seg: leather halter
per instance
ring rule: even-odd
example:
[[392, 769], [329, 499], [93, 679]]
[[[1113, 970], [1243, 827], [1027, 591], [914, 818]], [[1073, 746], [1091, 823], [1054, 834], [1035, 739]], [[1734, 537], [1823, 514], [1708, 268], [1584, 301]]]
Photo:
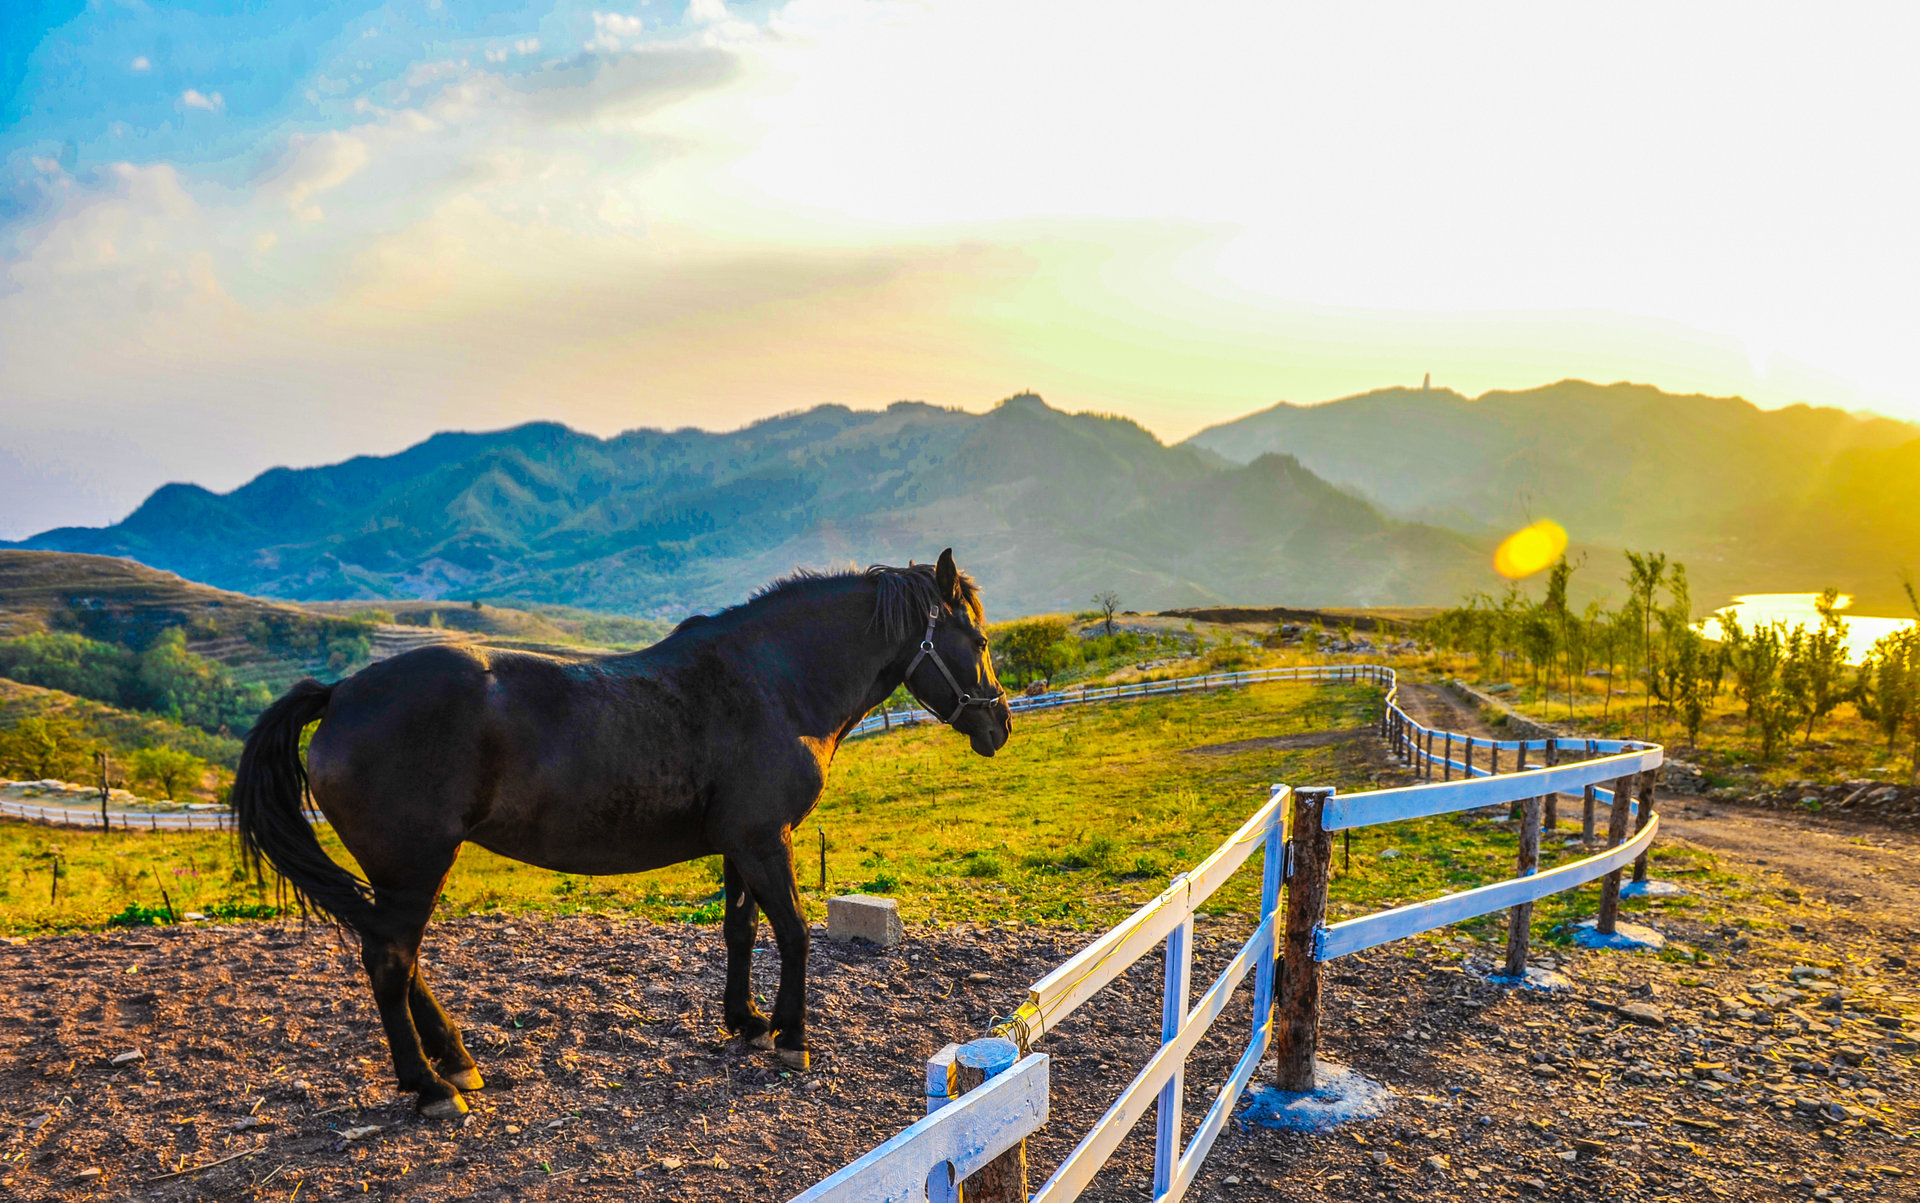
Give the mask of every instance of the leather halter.
[[[1004, 690], [996, 689], [991, 696], [974, 697], [963, 689], [934, 646], [933, 635], [940, 616], [939, 606], [929, 610], [929, 622], [916, 654], [906, 670], [903, 681], [909, 684], [909, 692], [920, 705], [936, 718], [950, 726], [971, 706], [988, 706], [1004, 700]], [[943, 715], [931, 705], [910, 685], [913, 674], [923, 660], [930, 660], [953, 691], [957, 700], [950, 714]]]

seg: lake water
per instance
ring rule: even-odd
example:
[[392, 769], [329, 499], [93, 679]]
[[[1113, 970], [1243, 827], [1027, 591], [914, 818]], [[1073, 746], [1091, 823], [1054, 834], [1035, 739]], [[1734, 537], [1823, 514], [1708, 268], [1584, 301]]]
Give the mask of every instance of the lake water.
[[[1817, 628], [1819, 620], [1816, 604], [1820, 596], [1817, 592], [1741, 595], [1720, 612], [1732, 612], [1745, 630], [1777, 621], [1785, 622], [1789, 627]], [[1858, 664], [1877, 640], [1895, 631], [1915, 626], [1915, 619], [1877, 616], [1854, 615], [1846, 612], [1853, 599], [1843, 593], [1839, 599], [1840, 615], [1847, 625], [1847, 641], [1851, 660]], [[1700, 626], [1707, 638], [1720, 639], [1721, 631], [1717, 617], [1708, 617]]]

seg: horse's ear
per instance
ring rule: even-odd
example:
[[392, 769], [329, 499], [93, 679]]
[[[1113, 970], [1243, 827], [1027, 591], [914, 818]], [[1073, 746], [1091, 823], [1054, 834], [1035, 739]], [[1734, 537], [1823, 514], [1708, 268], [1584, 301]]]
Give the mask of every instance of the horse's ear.
[[951, 604], [959, 604], [958, 575], [951, 548], [946, 548], [939, 556], [936, 567], [935, 580], [937, 591], [944, 600]]

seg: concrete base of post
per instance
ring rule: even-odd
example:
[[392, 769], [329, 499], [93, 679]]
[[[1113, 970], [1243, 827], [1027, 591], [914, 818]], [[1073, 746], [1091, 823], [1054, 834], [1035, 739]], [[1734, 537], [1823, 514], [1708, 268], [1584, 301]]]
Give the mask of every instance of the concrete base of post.
[[1499, 987], [1527, 989], [1549, 994], [1569, 992], [1575, 988], [1574, 981], [1563, 973], [1529, 965], [1521, 976], [1509, 976], [1503, 973], [1488, 973], [1484, 980]]
[[1597, 920], [1589, 919], [1575, 924], [1570, 930], [1573, 943], [1583, 948], [1633, 951], [1658, 950], [1665, 946], [1666, 938], [1652, 928], [1625, 922], [1617, 922], [1615, 932], [1609, 935], [1597, 931]]
[[1623, 885], [1620, 892], [1621, 898], [1648, 897], [1668, 897], [1683, 896], [1688, 893], [1684, 888], [1674, 883], [1649, 879], [1645, 881], [1633, 882]]
[[1387, 1111], [1394, 1097], [1390, 1089], [1358, 1072], [1320, 1059], [1316, 1066], [1314, 1090], [1301, 1092], [1284, 1091], [1273, 1087], [1253, 1087], [1245, 1095], [1247, 1101], [1241, 1113], [1242, 1122], [1280, 1130], [1324, 1134], [1350, 1122], [1377, 1118]]

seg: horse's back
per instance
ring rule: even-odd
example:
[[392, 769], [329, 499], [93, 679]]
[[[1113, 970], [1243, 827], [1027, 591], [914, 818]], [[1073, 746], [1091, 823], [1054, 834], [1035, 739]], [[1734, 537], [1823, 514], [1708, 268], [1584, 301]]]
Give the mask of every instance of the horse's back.
[[571, 659], [469, 646], [443, 645], [418, 649], [369, 666], [340, 684], [309, 753], [315, 796], [352, 848], [351, 830], [362, 823], [404, 824], [454, 840], [471, 840], [506, 855], [571, 872], [622, 872], [700, 854], [701, 819], [715, 749], [693, 735], [678, 665], [659, 666], [646, 656]]

